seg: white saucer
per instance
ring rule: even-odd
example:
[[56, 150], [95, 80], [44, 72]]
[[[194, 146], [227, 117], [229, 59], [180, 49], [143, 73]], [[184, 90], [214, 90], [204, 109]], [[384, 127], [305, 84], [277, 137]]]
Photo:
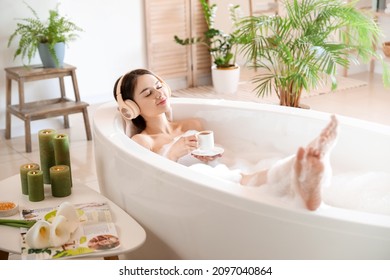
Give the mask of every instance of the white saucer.
[[214, 156], [220, 154], [222, 154], [224, 151], [225, 150], [221, 147], [214, 147], [214, 149], [210, 150], [199, 150], [199, 149], [192, 151], [191, 155], [192, 154], [198, 156]]

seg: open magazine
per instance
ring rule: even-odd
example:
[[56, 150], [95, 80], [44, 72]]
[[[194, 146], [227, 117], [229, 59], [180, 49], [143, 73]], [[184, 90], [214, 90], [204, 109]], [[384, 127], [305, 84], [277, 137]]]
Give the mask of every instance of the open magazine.
[[[111, 213], [108, 204], [104, 203], [84, 203], [74, 205], [79, 215], [80, 221], [80, 225], [72, 235], [70, 240], [65, 244], [59, 247], [52, 247], [41, 249], [37, 249], [29, 248], [25, 240], [25, 235], [29, 229], [21, 228], [21, 255], [22, 259], [49, 259], [68, 258], [93, 253], [99, 250], [107, 250], [117, 248], [120, 244], [119, 238], [114, 223], [112, 223]], [[22, 218], [26, 220], [39, 220], [43, 219], [49, 222], [55, 217], [57, 207], [53, 208], [27, 209], [21, 211]]]

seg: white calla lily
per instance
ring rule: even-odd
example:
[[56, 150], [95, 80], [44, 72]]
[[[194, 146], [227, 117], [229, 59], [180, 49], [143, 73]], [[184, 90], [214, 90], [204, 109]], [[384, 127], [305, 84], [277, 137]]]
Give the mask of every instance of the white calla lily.
[[56, 216], [57, 215], [61, 215], [65, 217], [68, 223], [68, 226], [71, 233], [72, 233], [78, 228], [79, 222], [79, 218], [77, 210], [74, 206], [74, 205], [68, 202], [63, 202], [58, 208]]
[[53, 221], [51, 226], [50, 237], [50, 244], [55, 247], [61, 246], [65, 244], [70, 238], [71, 234], [66, 217], [62, 215], [56, 215]]
[[41, 249], [50, 247], [50, 238], [51, 226], [48, 222], [44, 221], [37, 221], [28, 231], [25, 236], [26, 242], [30, 248], [37, 249]]

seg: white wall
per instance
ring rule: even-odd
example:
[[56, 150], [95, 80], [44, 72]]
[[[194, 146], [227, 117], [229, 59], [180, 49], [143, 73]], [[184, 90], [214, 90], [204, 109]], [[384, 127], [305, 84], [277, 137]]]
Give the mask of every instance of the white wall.
[[231, 22], [229, 16], [229, 4], [240, 5], [240, 8], [243, 15], [249, 15], [249, 1], [235, 0], [210, 0], [211, 5], [212, 4], [216, 4], [217, 6], [217, 12], [215, 20], [215, 23], [216, 27], [226, 32], [226, 33], [230, 31], [231, 29]]
[[[115, 80], [126, 71], [136, 68], [146, 67], [146, 58], [143, 0], [62, 0], [59, 9], [61, 14], [69, 18], [84, 30], [76, 41], [71, 42], [66, 49], [65, 62], [77, 67], [77, 75], [81, 97], [86, 102], [92, 103], [113, 100], [112, 90]], [[15, 29], [18, 18], [29, 17], [33, 15], [21, 0], [0, 0], [0, 7], [0, 130], [5, 128], [5, 73], [3, 69], [7, 67], [18, 66], [23, 64], [20, 58], [13, 60], [13, 55], [17, 45], [16, 39], [9, 49], [7, 45], [8, 39]], [[59, 91], [58, 80], [46, 80], [28, 83], [25, 88], [26, 100], [30, 101], [36, 98], [53, 98], [58, 97]], [[54, 0], [24, 0], [34, 8], [42, 19], [47, 19], [49, 9], [53, 9], [58, 1]], [[73, 94], [70, 78], [65, 78], [67, 94]], [[13, 81], [13, 103], [17, 103], [17, 85]], [[22, 122], [13, 116], [12, 126]], [[31, 63], [40, 64], [39, 54]]]
[[[240, 5], [241, 13], [242, 16], [247, 16], [250, 12], [249, 5], [249, 1], [235, 0], [210, 0], [210, 4], [217, 4], [217, 9], [215, 21], [215, 27], [227, 33], [232, 32], [232, 23], [229, 14], [229, 4]], [[240, 65], [245, 65], [246, 59], [239, 53], [237, 52], [236, 63]]]

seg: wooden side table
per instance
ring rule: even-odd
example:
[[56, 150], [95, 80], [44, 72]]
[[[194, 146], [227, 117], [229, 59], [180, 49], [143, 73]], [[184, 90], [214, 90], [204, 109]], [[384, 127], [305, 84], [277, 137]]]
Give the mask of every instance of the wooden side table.
[[[6, 126], [5, 139], [11, 139], [11, 114], [23, 120], [25, 124], [25, 142], [26, 152], [31, 152], [31, 129], [30, 125], [31, 121], [53, 117], [64, 116], [64, 127], [69, 129], [69, 121], [68, 114], [82, 113], [83, 115], [87, 139], [92, 141], [92, 137], [87, 108], [89, 104], [81, 101], [80, 98], [77, 80], [75, 71], [76, 67], [66, 64], [61, 68], [44, 68], [40, 65], [34, 65], [27, 67], [24, 66], [5, 68], [6, 76]], [[25, 103], [24, 88], [24, 83], [53, 78], [58, 78], [60, 87], [61, 94], [60, 98], [42, 100], [33, 102]], [[66, 98], [64, 79], [67, 76], [71, 76], [73, 85], [75, 100]], [[11, 105], [12, 84], [12, 80], [16, 81], [18, 84], [19, 104]]]
[[[29, 201], [28, 196], [22, 194], [20, 184], [20, 175], [17, 174], [0, 181], [0, 199], [7, 201], [13, 201], [19, 205], [19, 210], [26, 209], [32, 209], [52, 207], [55, 208], [63, 202], [67, 201], [73, 204], [95, 202], [105, 202], [109, 205], [112, 216], [121, 244], [120, 246], [109, 250], [99, 250], [90, 254], [80, 255], [79, 258], [103, 258], [107, 260], [118, 259], [118, 255], [126, 254], [140, 247], [146, 241], [146, 233], [139, 223], [122, 209], [103, 195], [84, 185], [81, 181], [75, 180], [72, 189], [72, 194], [67, 197], [52, 197], [51, 192], [50, 185], [45, 185], [45, 200], [38, 202], [33, 202]], [[9, 259], [9, 253], [17, 254], [21, 254], [20, 228], [5, 226], [0, 226], [0, 261]], [[4, 219], [22, 219], [19, 213], [9, 217], [4, 217]]]

